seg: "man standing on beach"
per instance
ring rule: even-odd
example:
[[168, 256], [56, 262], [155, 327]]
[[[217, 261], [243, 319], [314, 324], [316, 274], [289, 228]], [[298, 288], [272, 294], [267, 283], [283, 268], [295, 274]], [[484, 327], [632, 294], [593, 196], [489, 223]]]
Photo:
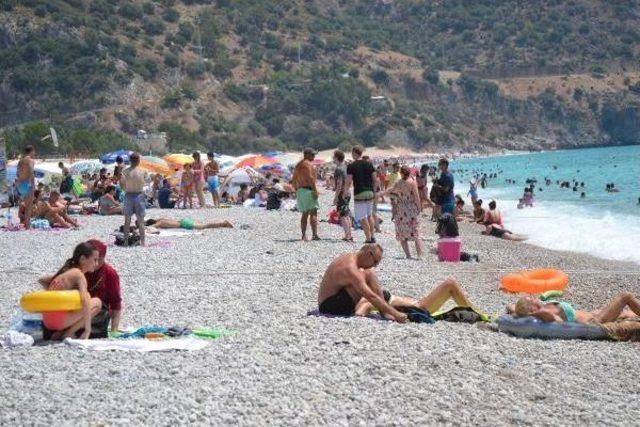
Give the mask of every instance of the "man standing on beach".
[[30, 229], [30, 222], [32, 214], [34, 199], [35, 181], [34, 166], [35, 162], [33, 158], [35, 154], [35, 150], [33, 146], [29, 145], [25, 147], [24, 153], [17, 165], [17, 172], [16, 187], [18, 194], [24, 205], [24, 214], [23, 223], [26, 229]]
[[219, 179], [218, 175], [219, 171], [219, 166], [217, 162], [214, 157], [214, 153], [211, 152], [207, 154], [208, 162], [204, 167], [204, 176], [206, 183], [207, 181], [208, 188], [212, 196], [213, 204], [216, 208], [220, 207], [220, 201], [218, 189], [219, 189]]
[[346, 181], [347, 177], [346, 166], [344, 163], [345, 155], [341, 150], [335, 150], [333, 159], [335, 164], [334, 179], [334, 189], [335, 193], [334, 200], [334, 204], [340, 220], [340, 223], [343, 228], [345, 234], [342, 240], [347, 241], [353, 241], [352, 232], [351, 214], [349, 209], [350, 201], [350, 197], [349, 190], [346, 186]]
[[454, 190], [454, 176], [448, 171], [449, 163], [447, 159], [443, 158], [438, 162], [438, 167], [441, 173], [440, 177], [438, 179], [434, 184], [434, 186], [438, 192], [439, 200], [441, 208], [441, 214], [449, 213], [453, 216], [454, 212], [454, 205], [455, 201]]
[[335, 259], [327, 268], [323, 277], [318, 293], [319, 311], [324, 314], [341, 316], [366, 315], [369, 309], [369, 303], [379, 310], [386, 318], [400, 322], [406, 322], [407, 315], [398, 311], [390, 304], [391, 294], [380, 287], [374, 268], [380, 263], [383, 255], [383, 250], [381, 246], [376, 244], [366, 244], [357, 252], [344, 254]]
[[125, 196], [123, 212], [125, 216], [124, 227], [124, 245], [127, 246], [132, 216], [135, 214], [140, 237], [140, 245], [145, 246], [145, 229], [144, 218], [146, 211], [146, 204], [144, 192], [144, 171], [138, 168], [140, 161], [140, 154], [134, 152], [130, 157], [130, 166], [123, 171], [120, 181], [121, 186], [125, 192]]
[[371, 162], [362, 159], [364, 148], [360, 146], [355, 146], [352, 150], [352, 157], [354, 160], [347, 168], [347, 182], [345, 188], [344, 193], [348, 192], [353, 183], [354, 205], [354, 214], [355, 220], [359, 222], [366, 239], [365, 243], [375, 243], [374, 233], [375, 227], [374, 206], [375, 190], [377, 187], [377, 178], [375, 169]]
[[316, 154], [315, 150], [311, 148], [305, 148], [303, 154], [303, 159], [295, 167], [292, 178], [292, 184], [296, 192], [297, 208], [301, 213], [301, 229], [303, 242], [307, 240], [306, 233], [308, 220], [310, 219], [312, 234], [312, 240], [320, 240], [317, 232], [318, 224], [317, 216], [318, 204], [318, 191], [316, 185], [316, 173], [315, 168], [312, 163]]

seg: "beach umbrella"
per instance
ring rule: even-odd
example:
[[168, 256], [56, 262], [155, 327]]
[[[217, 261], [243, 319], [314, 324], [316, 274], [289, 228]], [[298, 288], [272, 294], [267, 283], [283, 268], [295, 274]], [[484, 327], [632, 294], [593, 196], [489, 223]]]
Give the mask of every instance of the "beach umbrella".
[[100, 157], [100, 161], [105, 164], [115, 163], [118, 156], [122, 157], [124, 163], [129, 164], [129, 158], [132, 152], [127, 150], [119, 150], [113, 152], [107, 153]]
[[315, 166], [321, 166], [328, 162], [325, 161], [325, 160], [319, 158], [315, 158], [312, 163]]
[[163, 175], [168, 177], [173, 175], [175, 171], [165, 160], [156, 157], [150, 156], [143, 156], [140, 161], [140, 168], [150, 172]]
[[170, 154], [163, 157], [163, 158], [169, 165], [174, 166], [182, 167], [186, 164], [189, 164], [194, 162], [193, 156], [185, 154], [176, 153], [174, 154]]
[[237, 168], [242, 167], [246, 167], [259, 168], [262, 166], [267, 165], [274, 164], [278, 162], [276, 159], [262, 155], [252, 155], [241, 160], [237, 162], [234, 166]]
[[91, 174], [99, 171], [104, 166], [99, 160], [96, 159], [92, 160], [81, 160], [77, 161], [70, 166], [69, 170], [72, 175], [81, 175], [87, 173]]

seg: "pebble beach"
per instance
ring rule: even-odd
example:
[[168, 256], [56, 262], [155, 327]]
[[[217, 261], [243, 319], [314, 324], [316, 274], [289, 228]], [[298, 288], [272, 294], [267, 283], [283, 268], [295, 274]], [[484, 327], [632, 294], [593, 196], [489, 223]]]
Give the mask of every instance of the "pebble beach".
[[[360, 248], [363, 232], [355, 232], [356, 243], [341, 242], [341, 227], [320, 223], [321, 242], [299, 242], [299, 213], [234, 207], [226, 209], [148, 211], [147, 218], [162, 216], [202, 220], [231, 220], [236, 228], [208, 230], [196, 235], [148, 238], [148, 248], [108, 247], [107, 260], [120, 273], [123, 298], [122, 326], [207, 326], [237, 331], [233, 335], [214, 340], [210, 346], [195, 352], [142, 353], [81, 351], [62, 343], [0, 351], [0, 425], [436, 425], [634, 425], [640, 417], [640, 396], [636, 372], [640, 362], [640, 343], [520, 339], [474, 325], [439, 322], [433, 325], [402, 324], [365, 318], [330, 318], [307, 316], [308, 311], [317, 308], [318, 283], [333, 256]], [[424, 260], [406, 260], [394, 236], [390, 215], [383, 213], [383, 232], [376, 237], [386, 251], [377, 271], [384, 287], [393, 294], [420, 297], [445, 278], [455, 278], [477, 306], [494, 315], [517, 298], [497, 290], [502, 275], [528, 268], [558, 267], [570, 274], [570, 284], [564, 298], [580, 309], [598, 309], [622, 290], [640, 294], [640, 264], [603, 260], [574, 252], [560, 252], [480, 235], [479, 225], [461, 224], [463, 250], [479, 255], [480, 263], [439, 263], [432, 249], [435, 244], [434, 224], [422, 218], [423, 237], [428, 249]], [[22, 294], [38, 289], [37, 277], [57, 271], [77, 243], [92, 238], [106, 239], [122, 222], [122, 217], [81, 217], [81, 230], [0, 232], [0, 328], [6, 331]], [[320, 218], [326, 218], [331, 198], [322, 195]]]

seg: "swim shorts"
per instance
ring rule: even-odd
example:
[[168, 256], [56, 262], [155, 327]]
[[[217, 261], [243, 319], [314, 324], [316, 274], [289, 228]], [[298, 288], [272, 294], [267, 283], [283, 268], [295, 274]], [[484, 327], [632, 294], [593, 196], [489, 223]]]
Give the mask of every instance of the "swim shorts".
[[336, 206], [336, 210], [338, 213], [339, 217], [343, 218], [344, 217], [350, 216], [350, 196], [345, 197], [339, 196], [338, 197]]
[[365, 218], [373, 216], [374, 209], [374, 205], [373, 200], [368, 200], [364, 201], [354, 200], [354, 216], [356, 221], [360, 221]]
[[210, 192], [214, 192], [218, 191], [219, 185], [219, 179], [217, 175], [215, 176], [209, 176], [207, 180], [208, 186]]
[[185, 218], [180, 220], [180, 227], [186, 230], [193, 230], [194, 228], [195, 222], [193, 219], [189, 218]]
[[302, 213], [313, 211], [318, 209], [319, 205], [317, 199], [313, 197], [313, 191], [307, 188], [300, 188], [296, 191], [297, 207], [298, 211]]
[[[319, 306], [320, 313], [338, 316], [352, 316], [355, 312], [356, 304], [348, 293], [344, 287], [339, 292], [323, 301]], [[383, 297], [388, 304], [391, 299], [391, 293], [383, 289]]]
[[146, 212], [145, 197], [143, 193], [125, 193], [123, 208], [123, 212], [125, 216], [131, 216], [135, 214], [137, 218], [143, 218]]
[[16, 187], [18, 194], [20, 198], [24, 199], [28, 197], [32, 194], [33, 190], [33, 188], [30, 182], [28, 181], [21, 181], [17, 183], [17, 187]]

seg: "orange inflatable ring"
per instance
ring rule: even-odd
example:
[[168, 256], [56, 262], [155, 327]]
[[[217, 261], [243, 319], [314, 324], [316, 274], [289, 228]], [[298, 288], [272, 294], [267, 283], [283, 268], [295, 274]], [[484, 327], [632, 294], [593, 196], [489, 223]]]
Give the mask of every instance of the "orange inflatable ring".
[[523, 292], [533, 294], [537, 294], [553, 290], [564, 290], [569, 282], [569, 278], [563, 271], [556, 269], [535, 269], [507, 275], [502, 278], [500, 287], [503, 291], [516, 293]]

